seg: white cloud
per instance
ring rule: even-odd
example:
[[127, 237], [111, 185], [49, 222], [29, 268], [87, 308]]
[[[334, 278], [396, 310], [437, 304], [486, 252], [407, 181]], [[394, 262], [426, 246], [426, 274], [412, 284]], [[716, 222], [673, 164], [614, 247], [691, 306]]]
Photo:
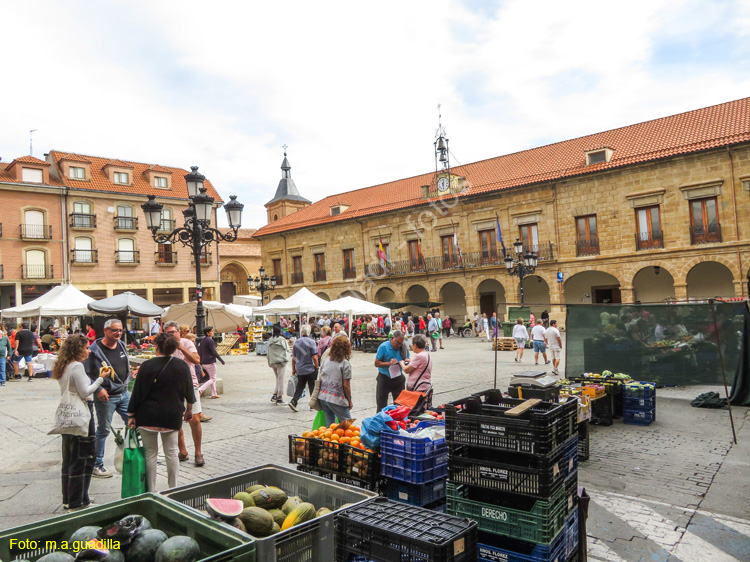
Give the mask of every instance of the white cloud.
[[310, 199], [429, 171], [433, 165], [432, 146], [439, 102], [455, 158], [464, 163], [742, 97], [750, 87], [746, 38], [750, 13], [742, 0], [717, 2], [638, 0], [628, 3], [525, 1], [488, 2], [427, 1], [363, 3], [351, 2], [250, 2], [146, 1], [97, 3], [48, 1], [6, 3], [0, 48], [4, 55], [3, 120], [0, 154], [5, 160], [27, 153], [28, 130], [35, 127], [35, 154], [55, 149], [181, 166], [198, 165], [226, 197], [236, 193], [245, 204], [245, 225], [257, 227], [265, 223], [264, 202], [272, 197], [280, 176], [281, 144], [288, 143], [293, 175], [302, 194]]

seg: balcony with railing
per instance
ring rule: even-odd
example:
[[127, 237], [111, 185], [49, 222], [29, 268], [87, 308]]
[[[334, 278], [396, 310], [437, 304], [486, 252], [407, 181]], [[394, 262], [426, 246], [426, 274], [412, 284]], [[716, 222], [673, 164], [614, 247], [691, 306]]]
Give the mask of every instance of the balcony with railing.
[[79, 213], [69, 213], [70, 220], [69, 225], [71, 229], [80, 230], [92, 230], [96, 228], [96, 215]]
[[115, 263], [122, 265], [138, 265], [140, 262], [140, 252], [136, 250], [119, 250], [115, 252]]
[[[302, 272], [298, 272], [300, 273], [292, 273], [291, 276], [291, 283], [294, 284], [300, 284], [304, 282], [304, 276]], [[278, 287], [278, 282], [277, 285]]]
[[158, 230], [158, 232], [169, 233], [173, 231], [176, 223], [174, 219], [161, 219]]
[[157, 251], [155, 254], [155, 261], [156, 265], [161, 266], [174, 266], [178, 264], [177, 257], [177, 252], [171, 251], [167, 252], [163, 252]]
[[283, 274], [276, 276], [276, 287], [280, 287], [283, 286]]
[[344, 268], [343, 271], [343, 278], [346, 279], [355, 279], [356, 277], [356, 269], [354, 268]]
[[690, 233], [691, 245], [695, 245], [711, 243], [718, 243], [722, 242], [721, 229], [720, 224], [710, 224], [708, 225], [698, 225], [690, 228]]
[[[203, 266], [208, 266], [212, 264], [212, 254], [211, 252], [207, 252], [200, 255], [200, 265]], [[191, 265], [195, 266], [195, 261], [194, 256], [191, 256]]]
[[663, 248], [664, 247], [662, 231], [653, 231], [649, 233], [645, 232], [635, 234], [636, 248], [637, 251]]
[[80, 265], [93, 265], [98, 263], [98, 250], [86, 249], [72, 249], [70, 252], [70, 260], [71, 264]]
[[599, 242], [598, 238], [590, 238], [586, 239], [580, 239], [576, 241], [576, 249], [578, 257], [584, 256], [599, 255], [600, 253]]
[[114, 225], [114, 229], [117, 231], [134, 231], [138, 230], [138, 217], [121, 216], [113, 217]]
[[314, 270], [313, 273], [313, 281], [316, 282], [322, 282], [326, 281], [326, 270]]
[[45, 240], [52, 240], [52, 225], [25, 224], [21, 224], [19, 228], [20, 232], [20, 239]]
[[52, 265], [32, 264], [30, 265], [23, 265], [21, 268], [21, 279], [54, 279], [54, 271]]

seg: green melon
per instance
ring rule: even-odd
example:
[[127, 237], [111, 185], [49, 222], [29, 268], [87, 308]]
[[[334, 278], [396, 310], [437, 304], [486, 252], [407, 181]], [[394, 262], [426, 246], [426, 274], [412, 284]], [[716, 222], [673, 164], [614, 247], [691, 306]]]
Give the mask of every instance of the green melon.
[[330, 509], [326, 507], [321, 507], [316, 513], [316, 517], [320, 517], [331, 513], [333, 512]]
[[153, 562], [155, 555], [162, 543], [166, 541], [169, 537], [163, 531], [156, 529], [148, 529], [138, 534], [131, 542], [127, 549], [127, 553], [126, 558], [127, 562]]
[[243, 502], [244, 507], [252, 507], [255, 505], [251, 496], [249, 492], [239, 492], [232, 498]]
[[275, 522], [280, 526], [282, 525], [287, 515], [280, 509], [276, 508], [271, 509], [267, 510], [269, 514], [271, 514]]
[[268, 487], [265, 485], [257, 484], [249, 487], [245, 490], [246, 493], [251, 494], [255, 491], [261, 489]]
[[288, 497], [284, 491], [278, 488], [272, 487], [267, 487], [262, 489], [256, 490], [250, 494], [255, 506], [265, 509], [280, 508], [287, 501]]
[[274, 520], [271, 514], [264, 509], [257, 507], [249, 507], [244, 509], [239, 518], [246, 528], [246, 532], [251, 535], [263, 537], [268, 535], [273, 528]]
[[281, 531], [280, 525], [276, 522], [274, 522], [272, 529], [270, 534], [272, 535], [277, 533]]
[[194, 539], [188, 536], [181, 536], [177, 535], [170, 538], [163, 542], [159, 547], [156, 553], [155, 562], [194, 562], [201, 557], [201, 553], [199, 545]]
[[60, 551], [56, 551], [45, 555], [39, 558], [37, 562], [74, 562], [74, 557], [67, 553]]
[[293, 496], [288, 498], [288, 500], [281, 506], [281, 510], [287, 515], [302, 503], [303, 503], [299, 496]]

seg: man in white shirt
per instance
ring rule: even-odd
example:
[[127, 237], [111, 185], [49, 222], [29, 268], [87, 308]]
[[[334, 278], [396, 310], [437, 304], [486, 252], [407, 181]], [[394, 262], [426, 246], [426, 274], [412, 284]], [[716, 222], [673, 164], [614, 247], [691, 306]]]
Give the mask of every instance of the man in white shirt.
[[531, 330], [531, 335], [535, 358], [535, 365], [538, 365], [538, 356], [540, 352], [543, 354], [545, 365], [550, 363], [547, 357], [546, 350], [546, 332], [541, 319], [538, 319], [535, 326]]
[[557, 327], [557, 320], [551, 320], [550, 325], [545, 334], [551, 356], [553, 366], [552, 373], [559, 376], [558, 367], [561, 359], [562, 347], [561, 335]]

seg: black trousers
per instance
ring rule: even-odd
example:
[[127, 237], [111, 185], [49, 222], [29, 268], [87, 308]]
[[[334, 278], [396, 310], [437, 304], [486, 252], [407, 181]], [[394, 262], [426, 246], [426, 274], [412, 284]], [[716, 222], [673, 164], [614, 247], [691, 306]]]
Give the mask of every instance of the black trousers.
[[405, 383], [406, 379], [404, 375], [392, 379], [388, 376], [378, 372], [376, 391], [376, 399], [377, 411], [380, 411], [388, 405], [388, 396], [391, 395], [394, 401], [405, 388]]
[[86, 505], [91, 502], [88, 493], [95, 461], [95, 440], [93, 402], [87, 401], [91, 414], [88, 437], [62, 434], [62, 462], [61, 477], [63, 504], [68, 505], [72, 508]]
[[295, 406], [297, 404], [304, 390], [306, 383], [308, 388], [308, 396], [312, 394], [317, 378], [317, 371], [306, 375], [301, 375], [298, 371], [297, 376], [297, 382], [292, 402]]

